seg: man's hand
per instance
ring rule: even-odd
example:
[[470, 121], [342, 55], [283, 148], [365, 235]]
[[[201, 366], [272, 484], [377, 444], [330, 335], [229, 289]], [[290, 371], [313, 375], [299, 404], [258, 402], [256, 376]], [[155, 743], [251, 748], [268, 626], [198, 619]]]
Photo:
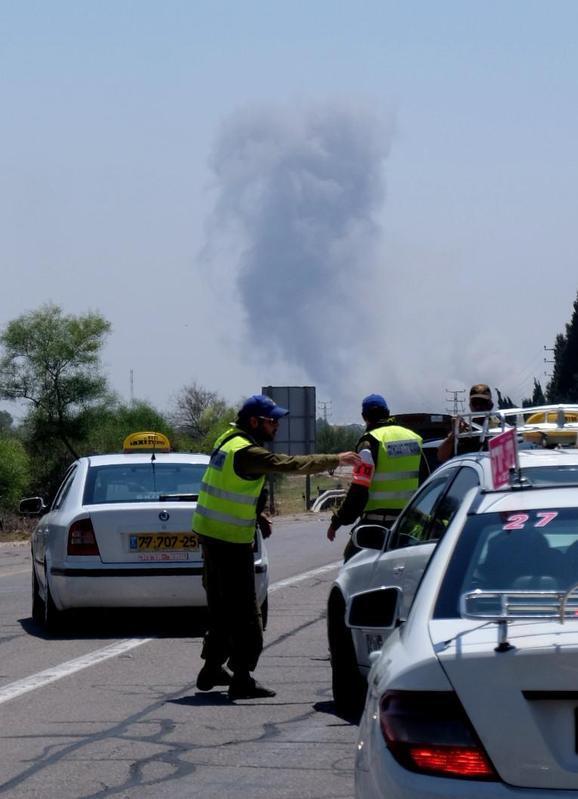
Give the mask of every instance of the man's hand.
[[354, 466], [361, 463], [361, 458], [359, 454], [351, 451], [352, 452], [345, 452], [339, 453], [339, 465], [342, 466], [349, 465]]
[[263, 538], [265, 539], [270, 537], [272, 533], [272, 525], [270, 519], [263, 513], [257, 517], [257, 523]]
[[334, 524], [330, 524], [330, 526], [328, 527], [326, 535], [327, 535], [327, 539], [332, 542], [335, 538], [337, 528], [332, 525]]

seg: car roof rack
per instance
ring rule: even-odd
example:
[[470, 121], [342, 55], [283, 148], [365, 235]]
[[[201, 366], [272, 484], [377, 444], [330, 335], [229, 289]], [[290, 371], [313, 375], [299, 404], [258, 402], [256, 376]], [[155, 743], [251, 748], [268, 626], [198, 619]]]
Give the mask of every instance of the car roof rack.
[[[487, 439], [512, 428], [516, 428], [518, 443], [526, 448], [537, 447], [576, 447], [578, 442], [578, 404], [562, 403], [518, 408], [507, 408], [483, 412], [479, 411], [459, 414], [454, 420], [454, 445], [456, 453], [458, 439], [479, 437], [482, 443]], [[465, 421], [470, 429], [459, 432], [460, 420]]]
[[498, 644], [495, 649], [496, 652], [506, 652], [515, 648], [508, 640], [508, 622], [514, 620], [556, 620], [563, 625], [566, 619], [577, 620], [578, 608], [578, 582], [566, 591], [502, 590], [496, 591], [475, 589], [460, 596], [460, 615], [464, 618], [477, 619], [496, 622], [498, 626]]

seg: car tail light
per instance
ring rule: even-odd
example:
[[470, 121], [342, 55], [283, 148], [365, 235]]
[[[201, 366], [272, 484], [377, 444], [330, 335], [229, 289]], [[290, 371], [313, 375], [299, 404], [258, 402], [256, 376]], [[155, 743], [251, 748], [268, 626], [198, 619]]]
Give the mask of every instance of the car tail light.
[[386, 743], [392, 754], [401, 765], [414, 772], [440, 776], [495, 781], [499, 779], [457, 696], [452, 692], [387, 691], [383, 696], [380, 706], [380, 725]]
[[69, 529], [67, 555], [100, 555], [99, 550], [90, 518], [84, 518], [74, 522]]

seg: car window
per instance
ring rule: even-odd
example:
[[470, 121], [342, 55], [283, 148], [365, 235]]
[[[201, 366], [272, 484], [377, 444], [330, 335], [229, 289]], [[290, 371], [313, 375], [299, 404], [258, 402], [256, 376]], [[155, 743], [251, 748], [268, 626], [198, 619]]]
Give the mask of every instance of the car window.
[[445, 494], [441, 499], [436, 509], [434, 521], [429, 527], [428, 532], [428, 540], [439, 540], [444, 534], [460, 507], [464, 497], [471, 489], [480, 485], [480, 481], [476, 470], [470, 467], [462, 467], [458, 473]]
[[69, 491], [77, 471], [77, 466], [75, 463], [66, 474], [64, 479], [59, 488], [51, 506], [51, 511], [60, 508], [64, 502]]
[[578, 508], [537, 508], [521, 509], [514, 511], [473, 515], [465, 524], [443, 580], [435, 611], [435, 618], [459, 617], [459, 599], [462, 593], [479, 589], [487, 591], [567, 591], [578, 583]]
[[525, 467], [523, 470], [524, 477], [534, 486], [543, 485], [578, 485], [578, 466], [574, 465], [557, 465], [540, 466], [536, 467]]
[[395, 530], [391, 544], [387, 549], [395, 549], [425, 543], [429, 537], [429, 528], [434, 519], [434, 511], [437, 503], [453, 477], [457, 471], [457, 467], [453, 469], [447, 469], [422, 487], [422, 488], [402, 513]]
[[91, 466], [88, 471], [83, 500], [84, 505], [117, 503], [124, 502], [153, 502], [170, 496], [176, 499], [198, 495], [202, 478], [206, 469], [206, 464], [178, 463], [146, 463], [138, 463]]

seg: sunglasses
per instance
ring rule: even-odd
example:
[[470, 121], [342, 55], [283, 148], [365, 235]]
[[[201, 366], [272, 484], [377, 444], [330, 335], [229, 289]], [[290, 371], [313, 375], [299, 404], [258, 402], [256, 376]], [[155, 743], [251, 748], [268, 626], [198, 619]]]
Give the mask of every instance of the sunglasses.
[[259, 416], [258, 419], [262, 420], [274, 425], [279, 425], [279, 419], [275, 419], [270, 417]]

